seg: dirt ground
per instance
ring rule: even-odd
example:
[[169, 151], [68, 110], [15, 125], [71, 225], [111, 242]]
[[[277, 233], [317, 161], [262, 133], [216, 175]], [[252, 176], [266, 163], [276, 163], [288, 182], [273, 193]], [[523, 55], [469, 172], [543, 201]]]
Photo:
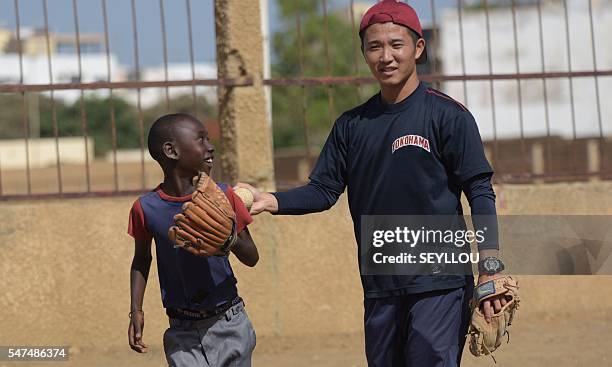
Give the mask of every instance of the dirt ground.
[[[526, 308], [519, 313], [511, 331], [511, 343], [496, 351], [497, 366], [518, 366], [522, 367], [539, 366], [559, 367], [568, 366], [612, 366], [612, 313], [587, 314], [579, 312], [565, 314], [530, 311]], [[284, 338], [259, 336], [257, 347], [254, 354], [253, 365], [267, 367], [336, 367], [366, 366], [362, 334], [335, 334], [327, 336]], [[96, 367], [119, 366], [130, 366], [137, 367], [166, 365], [161, 343], [161, 335], [145, 334], [150, 346], [149, 354], [141, 355], [131, 351], [126, 342], [116, 341], [121, 346], [110, 349], [101, 343], [95, 348], [72, 348], [69, 362], [49, 362], [33, 363], [23, 362], [11, 363], [0, 361], [0, 366], [91, 366]], [[92, 166], [92, 190], [112, 190], [113, 165], [95, 162]], [[137, 189], [141, 183], [140, 164], [118, 166], [120, 178], [118, 185], [121, 190]], [[36, 193], [51, 192], [56, 189], [53, 183], [57, 173], [53, 168], [37, 171], [32, 189]], [[8, 175], [2, 171], [3, 193], [18, 194], [25, 192], [24, 176]], [[66, 169], [64, 190], [83, 190], [84, 175], [82, 169]], [[475, 367], [494, 366], [492, 359], [487, 357], [476, 358], [465, 352], [462, 366]], [[151, 187], [159, 181], [159, 173], [154, 165], [147, 165], [146, 186]], [[580, 307], [568, 307], [572, 310], [588, 308], [583, 304], [592, 304], [593, 298], [574, 300]], [[589, 294], [601, 294], [609, 288], [598, 286], [583, 291]], [[84, 345], [95, 345], [95, 341], [83, 340]], [[0, 334], [11, 332], [0, 328]], [[570, 294], [571, 290], [564, 290], [564, 294]], [[545, 286], [543, 279], [538, 286]], [[554, 292], [549, 286], [546, 292]], [[602, 301], [606, 306], [610, 301]], [[583, 284], [577, 281], [576, 286]]]
[[[112, 163], [100, 160], [94, 160], [90, 166], [90, 190], [95, 191], [109, 191], [114, 190], [115, 168]], [[32, 193], [37, 194], [59, 193], [57, 166], [42, 168], [33, 168], [30, 173]], [[67, 193], [87, 191], [86, 167], [84, 165], [65, 164], [61, 165], [62, 190]], [[117, 185], [119, 190], [139, 190], [143, 188], [142, 183], [143, 179], [141, 163], [122, 163], [117, 165]], [[27, 195], [27, 172], [23, 170], [3, 170], [1, 174], [2, 194], [11, 195]], [[156, 162], [146, 162], [144, 168], [145, 188], [150, 188], [159, 183], [163, 176]]]
[[[572, 366], [602, 366], [611, 365], [612, 315], [603, 313], [584, 315], [534, 315], [527, 319], [518, 317], [512, 328], [511, 343], [503, 346], [495, 354], [497, 361], [496, 366], [553, 366], [557, 367]], [[334, 335], [327, 338], [300, 338], [279, 340], [274, 338], [259, 338], [253, 361], [254, 367], [349, 367], [366, 366], [362, 335]], [[166, 366], [161, 345], [152, 345], [148, 353], [141, 355], [132, 352], [126, 344], [125, 348], [106, 350], [99, 349], [83, 350], [74, 350], [69, 362], [55, 363], [50, 362], [30, 364], [36, 366], [84, 366], [101, 367], [112, 366], [123, 367]], [[493, 366], [493, 360], [488, 357], [475, 358], [466, 350], [463, 357], [462, 366], [473, 367]], [[0, 366], [24, 366], [24, 363], [5, 363]]]

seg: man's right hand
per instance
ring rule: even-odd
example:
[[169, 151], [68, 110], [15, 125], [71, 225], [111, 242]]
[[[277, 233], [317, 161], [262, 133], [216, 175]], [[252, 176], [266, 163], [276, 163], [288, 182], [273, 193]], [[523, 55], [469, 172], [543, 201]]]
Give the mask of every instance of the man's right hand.
[[129, 342], [131, 349], [139, 353], [147, 353], [147, 347], [142, 340], [142, 336], [144, 328], [144, 315], [143, 311], [132, 311], [130, 318], [130, 322], [128, 332], [128, 336]]
[[238, 187], [248, 189], [253, 195], [254, 200], [249, 214], [256, 215], [265, 211], [272, 213], [278, 213], [278, 202], [275, 196], [269, 193], [260, 191], [251, 185], [244, 183], [237, 183], [235, 187], [238, 188]]

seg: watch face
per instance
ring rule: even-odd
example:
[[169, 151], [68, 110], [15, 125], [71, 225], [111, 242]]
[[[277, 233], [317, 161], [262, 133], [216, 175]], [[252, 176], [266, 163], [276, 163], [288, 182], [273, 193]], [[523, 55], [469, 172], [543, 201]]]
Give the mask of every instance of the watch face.
[[497, 270], [499, 267], [499, 262], [494, 259], [488, 258], [490, 259], [486, 259], [483, 265], [485, 270], [488, 271], [497, 271]]

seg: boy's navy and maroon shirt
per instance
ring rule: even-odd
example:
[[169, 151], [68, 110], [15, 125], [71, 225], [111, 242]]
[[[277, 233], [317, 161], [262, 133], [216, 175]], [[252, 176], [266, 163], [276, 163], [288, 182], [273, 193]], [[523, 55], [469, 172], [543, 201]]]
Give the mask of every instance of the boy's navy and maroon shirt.
[[[279, 203], [279, 214], [299, 214], [323, 210], [331, 206], [347, 186], [349, 206], [357, 242], [361, 240], [361, 215], [462, 215], [461, 184], [479, 175], [494, 173], [485, 156], [477, 125], [471, 113], [462, 105], [444, 94], [421, 83], [409, 97], [396, 104], [385, 104], [378, 93], [363, 104], [341, 115], [334, 125], [311, 174], [309, 184], [305, 187], [283, 192], [274, 193]], [[366, 299], [460, 287], [465, 284], [465, 276], [419, 276], [361, 275]]]
[[[191, 195], [180, 197], [172, 197], [163, 192], [159, 185], [156, 189], [142, 196], [134, 202], [130, 213], [128, 233], [137, 240], [149, 241], [155, 239], [158, 272], [163, 306], [167, 308], [179, 308], [191, 310], [209, 310], [234, 299], [237, 295], [236, 279], [232, 270], [227, 256], [219, 257], [200, 257], [193, 255], [182, 249], [175, 247], [168, 237], [168, 230], [173, 224], [173, 216], [181, 212], [183, 203], [191, 200]], [[236, 214], [236, 228], [238, 234], [253, 220], [240, 199], [228, 185], [220, 184]]]

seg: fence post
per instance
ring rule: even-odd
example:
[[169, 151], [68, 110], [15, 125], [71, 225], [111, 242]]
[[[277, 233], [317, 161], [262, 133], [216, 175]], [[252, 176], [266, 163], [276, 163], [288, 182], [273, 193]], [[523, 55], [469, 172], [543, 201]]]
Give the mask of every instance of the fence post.
[[[587, 142], [587, 165], [588, 173], [596, 173], [601, 171], [601, 166], [599, 150], [600, 149], [599, 145], [599, 141], [595, 139], [589, 139]], [[597, 181], [601, 178], [597, 176], [591, 176], [589, 181]]]
[[[533, 142], [531, 146], [531, 172], [536, 175], [541, 175], [545, 173], [546, 169], [544, 154], [544, 145], [540, 142]], [[542, 183], [544, 182], [542, 178], [538, 178], [534, 180], [534, 183]]]
[[259, 0], [215, 0], [215, 19], [218, 79], [252, 77], [254, 82], [252, 86], [229, 87], [219, 86], [218, 91], [219, 121], [221, 132], [221, 143], [223, 179], [229, 182], [241, 181], [253, 183], [265, 190], [274, 190], [274, 174], [271, 125], [266, 112], [267, 103], [262, 78], [264, 74], [263, 39], [261, 30], [260, 9]]

